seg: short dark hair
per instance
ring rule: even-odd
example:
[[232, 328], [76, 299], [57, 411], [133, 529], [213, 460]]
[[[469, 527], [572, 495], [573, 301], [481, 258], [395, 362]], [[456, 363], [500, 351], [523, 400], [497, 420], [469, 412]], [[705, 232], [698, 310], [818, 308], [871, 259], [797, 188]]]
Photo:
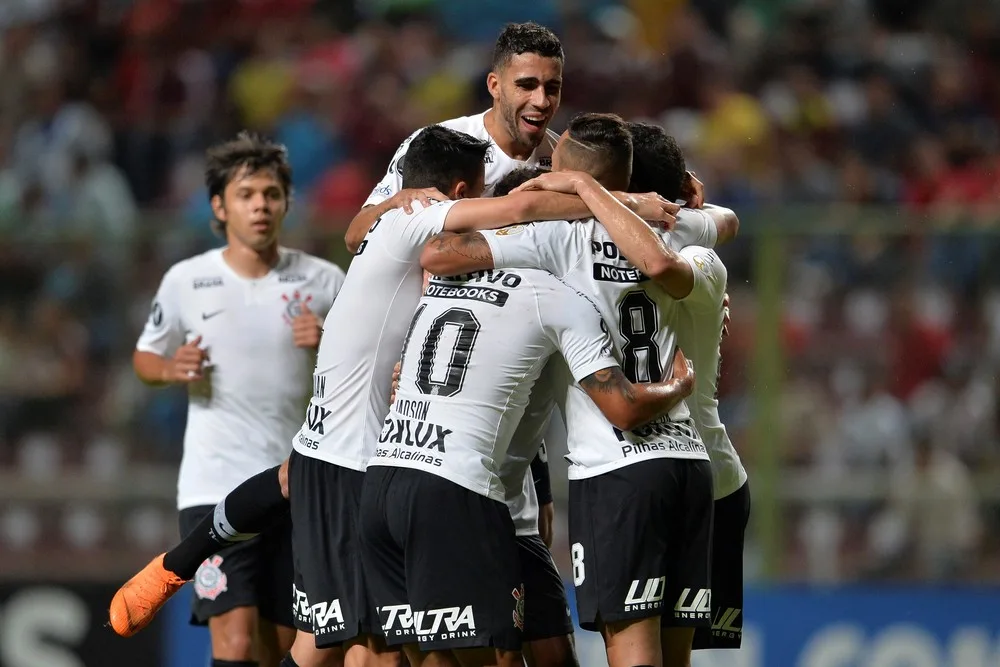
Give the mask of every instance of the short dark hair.
[[498, 197], [507, 195], [513, 190], [526, 182], [543, 174], [548, 173], [548, 170], [535, 166], [524, 166], [510, 172], [498, 181], [494, 188], [493, 196]]
[[532, 53], [543, 57], [557, 59], [560, 63], [564, 62], [564, 53], [560, 40], [550, 29], [533, 22], [507, 23], [497, 38], [493, 54], [492, 71], [498, 72], [508, 65], [514, 56], [526, 53]]
[[251, 174], [264, 170], [273, 171], [284, 189], [286, 197], [290, 198], [292, 194], [292, 171], [288, 159], [288, 152], [285, 146], [271, 141], [255, 133], [243, 131], [234, 139], [211, 146], [206, 153], [205, 181], [209, 197], [222, 196], [227, 185], [240, 174], [245, 172]]
[[440, 125], [432, 125], [423, 129], [412, 139], [405, 155], [401, 157], [402, 167], [397, 163], [397, 168], [401, 171], [403, 189], [435, 187], [445, 194], [458, 182], [475, 183], [482, 177], [484, 161], [491, 142], [477, 139], [467, 134], [446, 128]]
[[[290, 205], [292, 196], [292, 171], [288, 159], [288, 152], [286, 146], [271, 141], [255, 133], [242, 131], [233, 139], [209, 147], [206, 152], [205, 182], [210, 201], [216, 196], [224, 198], [225, 187], [242, 173], [252, 174], [262, 171], [272, 171], [280, 183], [285, 194], [287, 205]], [[211, 224], [214, 232], [222, 237], [225, 233], [225, 223], [214, 218]]]
[[632, 140], [626, 124], [622, 118], [614, 114], [592, 113], [582, 113], [574, 117], [570, 122], [567, 129], [569, 142], [564, 146], [564, 153], [569, 159], [568, 167], [588, 172], [599, 182], [610, 189], [624, 189], [629, 182], [631, 174], [632, 150]]
[[632, 137], [633, 148], [632, 173], [628, 191], [635, 193], [655, 192], [668, 201], [673, 201], [681, 198], [683, 185], [686, 175], [686, 165], [683, 153], [675, 139], [662, 128], [653, 124], [630, 121], [627, 125]]

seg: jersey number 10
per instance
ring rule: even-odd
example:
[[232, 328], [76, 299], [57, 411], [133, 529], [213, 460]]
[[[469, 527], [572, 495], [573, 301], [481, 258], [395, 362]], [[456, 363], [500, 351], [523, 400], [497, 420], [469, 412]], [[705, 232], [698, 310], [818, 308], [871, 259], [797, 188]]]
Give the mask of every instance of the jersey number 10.
[[[473, 312], [463, 308], [450, 308], [432, 321], [421, 347], [417, 364], [416, 385], [422, 394], [451, 397], [460, 392], [464, 384], [472, 351], [481, 327]], [[404, 359], [414, 329], [427, 305], [422, 303], [415, 313], [404, 343]], [[440, 353], [446, 355], [444, 359], [439, 358]], [[441, 345], [450, 341], [450, 345]]]

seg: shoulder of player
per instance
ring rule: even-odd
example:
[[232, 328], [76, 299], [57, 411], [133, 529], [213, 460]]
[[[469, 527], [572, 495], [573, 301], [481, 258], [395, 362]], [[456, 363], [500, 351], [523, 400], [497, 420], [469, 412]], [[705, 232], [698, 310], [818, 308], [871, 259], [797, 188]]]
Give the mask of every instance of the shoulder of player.
[[485, 112], [468, 116], [464, 116], [446, 120], [439, 123], [441, 126], [479, 138], [485, 138], [486, 132], [484, 121], [483, 119]]
[[298, 249], [294, 249], [282, 247], [281, 250], [286, 259], [284, 271], [299, 272], [310, 277], [318, 275], [342, 278], [346, 273], [334, 263]]
[[223, 275], [222, 268], [219, 263], [220, 259], [221, 249], [216, 248], [176, 262], [164, 274], [162, 280], [163, 284], [172, 283], [179, 283], [186, 280], [199, 280], [203, 279], [211, 281], [217, 279], [221, 282]]

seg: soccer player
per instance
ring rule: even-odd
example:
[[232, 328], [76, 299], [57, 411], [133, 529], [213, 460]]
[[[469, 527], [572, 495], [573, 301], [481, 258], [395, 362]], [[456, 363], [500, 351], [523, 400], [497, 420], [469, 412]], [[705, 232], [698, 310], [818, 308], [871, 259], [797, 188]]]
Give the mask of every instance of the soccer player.
[[[690, 244], [677, 252], [692, 268], [691, 291], [679, 300], [670, 320], [679, 344], [697, 371], [694, 393], [686, 400], [699, 433], [709, 453], [713, 476], [714, 508], [713, 512], [711, 582], [712, 626], [695, 629], [693, 649], [737, 649], [741, 646], [743, 619], [743, 557], [745, 532], [750, 512], [750, 494], [747, 474], [718, 414], [717, 388], [721, 361], [720, 345], [725, 323], [725, 295], [728, 275], [725, 265], [713, 250]], [[654, 191], [671, 201], [678, 196], [678, 185], [685, 173], [683, 156], [674, 139], [658, 126], [640, 123], [629, 123], [634, 149], [631, 191], [640, 192]], [[726, 229], [719, 233], [720, 239], [735, 232], [738, 221], [728, 211], [706, 206], [706, 211], [721, 213], [720, 222]], [[684, 241], [673, 232], [663, 238], [672, 247], [679, 248]], [[680, 214], [679, 221], [686, 219], [686, 212]]]
[[[291, 199], [291, 174], [284, 148], [253, 135], [244, 134], [212, 148], [207, 153], [206, 182], [217, 227], [224, 233], [228, 245], [177, 263], [164, 276], [132, 359], [137, 376], [150, 385], [187, 384], [190, 403], [177, 491], [181, 534], [190, 533], [239, 482], [284, 460], [299, 422], [303, 402], [308, 395], [321, 324], [344, 280], [344, 272], [327, 261], [279, 245], [278, 239]], [[289, 526], [287, 520], [258, 538], [220, 549], [195, 571], [184, 572], [184, 580], [194, 577], [193, 624], [209, 624], [214, 667], [275, 665], [291, 642], [295, 627], [291, 612], [292, 561]], [[119, 634], [132, 634], [131, 617], [118, 595], [111, 606], [111, 624]]]
[[[519, 632], [524, 626], [524, 608], [532, 603], [522, 585], [514, 527], [505, 500], [508, 493], [500, 471], [534, 385], [551, 354], [560, 351], [573, 378], [605, 415], [622, 429], [631, 429], [668, 412], [687, 395], [694, 377], [681, 353], [675, 355], [673, 378], [663, 383], [637, 385], [613, 379], [621, 375], [603, 319], [588, 298], [544, 271], [484, 271], [470, 276], [431, 279], [407, 332], [398, 391], [365, 474], [360, 526], [366, 573], [388, 643], [403, 644], [412, 665], [521, 665]], [[526, 463], [536, 451], [515, 454]]]
[[[611, 665], [686, 664], [692, 630], [682, 626], [710, 624], [707, 604], [712, 488], [707, 453], [691, 423], [686, 405], [678, 407], [668, 419], [634, 433], [611, 428], [580, 392], [571, 388], [565, 400], [569, 433], [571, 493], [570, 526], [581, 626], [603, 631]], [[487, 234], [441, 235], [427, 245], [421, 261], [431, 273], [455, 273], [490, 268], [527, 266], [547, 269], [582, 291], [594, 295], [607, 320], [616, 324], [614, 334], [623, 354], [623, 370], [630, 380], [658, 379], [663, 368], [662, 350], [671, 350], [676, 338], [667, 317], [691, 279], [691, 266], [645, 225], [633, 224], [610, 239], [611, 227], [591, 221], [572, 225], [530, 225]], [[629, 181], [619, 149], [629, 134], [620, 120], [590, 113], [573, 120], [554, 153], [554, 169], [584, 169], [611, 189]], [[586, 174], [555, 173], [538, 178], [533, 184], [579, 193], [596, 213], [602, 204], [619, 205]], [[714, 245], [719, 226], [711, 215], [685, 209], [678, 217], [675, 241]], [[600, 535], [623, 529], [631, 531], [631, 539], [610, 549]], [[632, 502], [610, 515], [599, 507], [619, 505], [618, 496], [633, 498], [636, 489], [640, 489], [645, 502]], [[663, 599], [678, 599], [672, 614], [663, 612]], [[681, 598], [684, 588], [696, 591], [694, 602]]]

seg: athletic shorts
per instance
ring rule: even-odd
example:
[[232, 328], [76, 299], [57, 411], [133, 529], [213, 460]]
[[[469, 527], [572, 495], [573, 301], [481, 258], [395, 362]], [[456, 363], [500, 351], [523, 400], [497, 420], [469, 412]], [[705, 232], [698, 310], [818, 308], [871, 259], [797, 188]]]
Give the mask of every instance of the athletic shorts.
[[522, 635], [523, 641], [531, 641], [573, 634], [574, 628], [563, 581], [549, 551], [539, 535], [531, 536], [517, 536], [517, 543], [521, 572], [526, 598], [524, 628]]
[[[292, 604], [293, 559], [291, 544], [291, 522], [286, 516], [277, 524], [252, 539], [224, 547], [201, 564], [193, 579], [194, 595], [190, 622], [194, 625], [207, 625], [210, 618], [221, 615], [238, 607], [256, 607], [261, 617], [281, 626], [294, 627]], [[187, 508], [180, 511], [179, 520], [180, 534], [186, 538], [206, 516], [214, 512], [215, 506], [206, 505]]]
[[385, 639], [389, 645], [418, 644], [424, 651], [491, 646], [502, 650], [520, 650], [526, 603], [514, 527], [506, 505], [471, 491], [444, 478], [419, 470], [373, 465], [366, 470], [361, 513], [361, 534], [371, 591]]
[[295, 578], [294, 589], [295, 627], [314, 635], [317, 647], [323, 648], [337, 645], [373, 630], [373, 618], [365, 580], [358, 528], [359, 504], [364, 473], [305, 456], [293, 451], [289, 463], [289, 489], [292, 523], [292, 541], [295, 557]]
[[711, 628], [697, 628], [692, 649], [739, 649], [741, 644], [744, 617], [743, 612], [744, 589], [743, 584], [743, 561], [745, 532], [750, 515], [751, 499], [748, 481], [741, 488], [727, 496], [715, 501], [711, 575], [713, 620]]
[[594, 477], [570, 481], [569, 533], [580, 626], [588, 630], [599, 630], [599, 621], [608, 622], [656, 617], [667, 627], [699, 627], [711, 625], [711, 596], [710, 575], [713, 504], [711, 467], [707, 460], [659, 458], [630, 465]]

